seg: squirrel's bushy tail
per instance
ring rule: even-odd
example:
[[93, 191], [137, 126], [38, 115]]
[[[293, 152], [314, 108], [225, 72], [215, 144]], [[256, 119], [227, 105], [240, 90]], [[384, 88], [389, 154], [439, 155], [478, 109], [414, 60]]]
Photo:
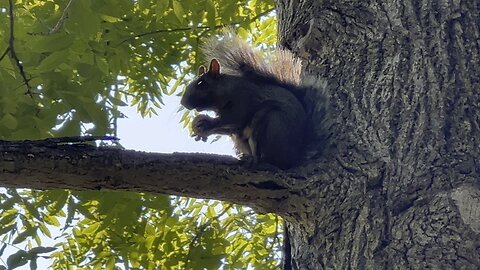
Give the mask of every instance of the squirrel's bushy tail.
[[273, 77], [271, 78], [286, 84], [291, 84], [296, 86], [300, 85], [300, 78], [302, 67], [301, 61], [293, 55], [290, 51], [279, 49], [274, 51], [274, 53], [267, 58], [250, 46], [247, 42], [237, 35], [232, 28], [225, 28], [220, 38], [214, 36], [208, 39], [203, 46], [202, 50], [205, 56], [208, 60], [216, 58], [221, 63], [222, 67], [222, 72], [231, 75], [243, 75], [250, 72], [255, 73], [256, 76]]

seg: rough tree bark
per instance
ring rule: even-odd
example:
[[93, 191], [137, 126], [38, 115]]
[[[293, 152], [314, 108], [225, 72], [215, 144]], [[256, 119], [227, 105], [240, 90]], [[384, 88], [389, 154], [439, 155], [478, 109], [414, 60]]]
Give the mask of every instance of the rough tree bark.
[[404, 1], [351, 1], [279, 0], [278, 8], [280, 43], [309, 61], [308, 71], [326, 76], [331, 89], [331, 99], [335, 117], [332, 142], [336, 147], [335, 152], [316, 164], [320, 168], [328, 168], [327, 176], [306, 179], [310, 184], [308, 195], [317, 205], [306, 214], [308, 220], [289, 219], [292, 235], [294, 265], [299, 269], [426, 269], [480, 269], [480, 107], [480, 2], [475, 0], [457, 1], [432, 0]]
[[[288, 207], [282, 199], [288, 196], [294, 197], [304, 188], [303, 181], [304, 177], [295, 172], [281, 172], [250, 170], [239, 164], [237, 159], [229, 156], [202, 154], [161, 154], [140, 152], [109, 148], [99, 148], [86, 144], [53, 143], [42, 141], [0, 141], [0, 186], [15, 188], [88, 190], [104, 189], [154, 193], [223, 200], [250, 206], [262, 212], [286, 212]], [[298, 203], [305, 198], [298, 197]]]
[[0, 185], [12, 187], [88, 189], [107, 188], [220, 199], [249, 205], [261, 211], [275, 212], [285, 217], [290, 228], [292, 247], [292, 265], [294, 269], [478, 269], [480, 265], [480, 82], [480, 4], [477, 0], [457, 1], [430, 0], [416, 1], [350, 1], [278, 0], [280, 43], [306, 60], [308, 72], [323, 75], [330, 85], [333, 122], [329, 153], [289, 172], [277, 173], [242, 169], [233, 159], [209, 155], [160, 155], [77, 146], [34, 146], [30, 144], [0, 144]]

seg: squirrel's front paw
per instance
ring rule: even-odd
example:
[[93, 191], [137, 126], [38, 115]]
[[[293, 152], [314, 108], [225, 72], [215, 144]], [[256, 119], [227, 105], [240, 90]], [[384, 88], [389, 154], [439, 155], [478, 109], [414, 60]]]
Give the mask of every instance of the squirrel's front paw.
[[247, 154], [238, 153], [240, 154], [237, 154], [237, 158], [239, 159], [239, 163], [243, 166], [249, 168], [253, 168], [257, 165], [258, 161], [259, 160], [255, 157]]
[[205, 141], [206, 141], [211, 132], [209, 132], [213, 127], [213, 123], [214, 119], [206, 115], [198, 115], [193, 119], [192, 124], [193, 135], [191, 136], [194, 136], [196, 141], [200, 140]]

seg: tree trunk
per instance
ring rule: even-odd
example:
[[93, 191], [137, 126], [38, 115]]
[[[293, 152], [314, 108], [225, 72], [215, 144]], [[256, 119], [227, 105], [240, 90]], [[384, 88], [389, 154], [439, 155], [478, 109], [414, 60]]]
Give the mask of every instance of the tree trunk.
[[475, 0], [457, 1], [428, 0], [420, 1], [350, 1], [278, 0], [278, 9], [280, 43], [305, 59], [308, 72], [319, 74], [327, 78], [330, 88], [333, 122], [331, 144], [336, 146], [332, 153], [317, 162], [317, 168], [328, 168], [328, 173], [307, 179], [309, 189], [304, 191], [312, 203], [308, 212], [298, 215], [306, 219], [287, 218], [290, 226], [294, 269], [480, 269], [480, 95], [480, 2]]

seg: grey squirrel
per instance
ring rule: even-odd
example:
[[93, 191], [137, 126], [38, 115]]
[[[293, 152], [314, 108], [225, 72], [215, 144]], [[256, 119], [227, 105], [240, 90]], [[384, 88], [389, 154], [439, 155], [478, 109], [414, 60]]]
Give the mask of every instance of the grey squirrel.
[[[216, 112], [218, 117], [214, 118], [204, 115], [199, 115], [192, 120], [192, 128], [196, 139], [205, 141], [209, 135], [216, 134], [230, 135], [239, 154], [252, 158], [254, 162], [271, 164], [282, 169], [287, 169], [299, 164], [306, 153], [306, 148], [317, 150], [325, 146], [325, 141], [328, 134], [328, 101], [326, 93], [326, 84], [321, 78], [304, 76], [303, 82], [300, 78], [302, 67], [300, 60], [294, 57], [292, 53], [284, 50], [276, 50], [268, 61], [264, 58], [231, 30], [227, 29], [220, 38], [210, 38], [202, 48], [206, 58], [211, 59], [208, 70], [204, 66], [200, 67], [198, 77], [187, 86], [180, 103], [188, 109], [195, 109], [199, 111], [210, 110]], [[285, 223], [283, 270], [290, 270], [292, 267], [289, 232]]]
[[[325, 83], [320, 80], [315, 80], [311, 83], [304, 83], [300, 82], [301, 62], [288, 51], [278, 50], [268, 61], [258, 53], [231, 30], [226, 30], [221, 38], [210, 38], [203, 47], [203, 51], [206, 57], [211, 59], [208, 70], [204, 66], [200, 67], [198, 77], [188, 85], [181, 100], [181, 104], [188, 109], [195, 109], [199, 111], [210, 110], [216, 113], [218, 117], [214, 118], [204, 115], [199, 115], [192, 120], [192, 128], [196, 139], [205, 141], [209, 135], [216, 134], [231, 135], [237, 153], [243, 158], [250, 158], [255, 163], [270, 164], [282, 169], [287, 169], [299, 164], [305, 151], [306, 141], [310, 134], [315, 133], [314, 128], [309, 122], [314, 114], [320, 112], [321, 122], [325, 118], [327, 102], [324, 93]], [[309, 101], [308, 92], [313, 92], [318, 98], [314, 101]]]

